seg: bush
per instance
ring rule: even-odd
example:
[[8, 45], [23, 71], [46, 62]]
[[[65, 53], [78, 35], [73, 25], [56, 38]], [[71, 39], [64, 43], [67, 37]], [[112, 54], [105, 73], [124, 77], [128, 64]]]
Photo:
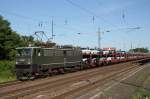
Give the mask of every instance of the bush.
[[15, 79], [15, 75], [14, 71], [15, 61], [8, 61], [4, 60], [6, 61], [0, 61], [0, 82], [9, 81], [10, 80], [14, 80]]
[[137, 93], [134, 95], [129, 98], [131, 99], [150, 99], [150, 91], [146, 90], [142, 88], [138, 89]]

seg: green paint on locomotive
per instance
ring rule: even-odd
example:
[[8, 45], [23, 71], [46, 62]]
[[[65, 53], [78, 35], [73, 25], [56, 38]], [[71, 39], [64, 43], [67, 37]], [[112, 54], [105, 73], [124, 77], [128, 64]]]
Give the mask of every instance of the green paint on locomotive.
[[76, 47], [66, 48], [50, 48], [32, 47], [18, 47], [20, 48], [16, 48], [17, 52], [16, 57], [16, 74], [18, 77], [23, 76], [30, 76], [34, 74], [32, 73], [42, 73], [46, 71], [46, 72], [50, 70], [50, 69], [61, 68], [76, 66], [77, 66], [81, 65], [82, 61], [82, 54], [80, 48]]
[[55, 65], [62, 66], [68, 66], [68, 64], [72, 64], [76, 63], [81, 62], [82, 58], [82, 54], [81, 53], [80, 48], [75, 47], [71, 48], [48, 48], [32, 47], [19, 47], [21, 48], [17, 48], [16, 63], [17, 64], [29, 64], [49, 66], [57, 66]]

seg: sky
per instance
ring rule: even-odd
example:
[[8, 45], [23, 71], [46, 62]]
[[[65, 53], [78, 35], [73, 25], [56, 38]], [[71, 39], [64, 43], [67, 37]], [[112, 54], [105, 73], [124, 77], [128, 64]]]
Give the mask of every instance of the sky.
[[[132, 44], [132, 48], [141, 47], [146, 47], [150, 48], [150, 42], [149, 38], [150, 34], [150, 12], [149, 14], [150, 8], [150, 0], [0, 0], [0, 14], [11, 23], [12, 29], [21, 35], [33, 35], [37, 31], [44, 31], [49, 38], [51, 37], [52, 25], [52, 19], [54, 23], [53, 27], [55, 38], [52, 40], [58, 44], [66, 45], [64, 44], [71, 44], [76, 46], [87, 47], [87, 46], [93, 48], [98, 46], [98, 28], [100, 28], [101, 38], [101, 47], [115, 47], [118, 49], [126, 50], [130, 49]], [[140, 29], [136, 29], [136, 27], [140, 27]], [[47, 39], [43, 37], [44, 41]], [[40, 27], [39, 24], [43, 24]], [[35, 39], [37, 38], [35, 35]]]

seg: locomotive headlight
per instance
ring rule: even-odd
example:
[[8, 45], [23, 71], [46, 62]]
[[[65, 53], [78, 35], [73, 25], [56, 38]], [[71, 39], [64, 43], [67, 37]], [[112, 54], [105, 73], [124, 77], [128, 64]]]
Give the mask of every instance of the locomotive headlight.
[[17, 64], [18, 64], [17, 60], [16, 63]]
[[27, 64], [31, 64], [30, 60], [29, 62], [28, 60]]
[[27, 64], [31, 64], [31, 60], [29, 59], [28, 58]]

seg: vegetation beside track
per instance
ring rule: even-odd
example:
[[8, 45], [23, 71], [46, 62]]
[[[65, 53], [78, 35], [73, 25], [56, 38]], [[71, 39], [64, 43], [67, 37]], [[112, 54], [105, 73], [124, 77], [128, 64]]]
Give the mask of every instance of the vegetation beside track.
[[[149, 88], [150, 83], [149, 85], [150, 79], [150, 73], [145, 79], [143, 82], [142, 86], [144, 86], [144, 87], [140, 87], [135, 93], [133, 96], [132, 95], [130, 99], [150, 99], [150, 88], [149, 90], [150, 86]], [[141, 75], [141, 77], [142, 77], [142, 76]], [[145, 85], [146, 85], [147, 86], [145, 86]]]
[[134, 94], [133, 97], [132, 95], [130, 99], [150, 99], [150, 91], [140, 88], [141, 89], [137, 90], [136, 94]]
[[14, 80], [16, 79], [15, 75], [14, 70], [15, 61], [2, 60], [4, 61], [0, 61], [0, 83]]

